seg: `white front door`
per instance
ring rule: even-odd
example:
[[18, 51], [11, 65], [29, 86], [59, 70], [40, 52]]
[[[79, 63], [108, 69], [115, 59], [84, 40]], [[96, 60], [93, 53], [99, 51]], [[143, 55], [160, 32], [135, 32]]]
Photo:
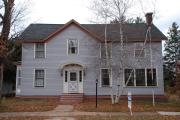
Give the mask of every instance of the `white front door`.
[[79, 76], [78, 71], [69, 71], [69, 75], [68, 79], [69, 77], [68, 84], [68, 92], [71, 93], [78, 93], [78, 91], [79, 85], [78, 87]]

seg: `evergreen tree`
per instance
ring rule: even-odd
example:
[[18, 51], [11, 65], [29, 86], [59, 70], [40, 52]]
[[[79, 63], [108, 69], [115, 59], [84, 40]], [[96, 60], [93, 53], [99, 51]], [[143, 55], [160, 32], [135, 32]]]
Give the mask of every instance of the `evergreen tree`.
[[165, 85], [166, 85], [170, 86], [169, 85], [173, 86], [174, 85], [173, 82], [174, 82], [176, 73], [175, 72], [176, 62], [179, 56], [178, 53], [180, 38], [180, 33], [179, 26], [174, 22], [173, 21], [171, 28], [169, 28], [168, 35], [168, 39], [165, 43], [165, 48], [164, 53], [165, 51], [164, 58], [164, 73], [165, 81]]

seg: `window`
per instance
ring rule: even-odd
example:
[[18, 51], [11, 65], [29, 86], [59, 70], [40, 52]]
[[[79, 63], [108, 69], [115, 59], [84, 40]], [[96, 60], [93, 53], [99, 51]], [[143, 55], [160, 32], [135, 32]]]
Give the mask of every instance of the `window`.
[[[101, 43], [100, 50], [100, 58], [106, 59], [106, 48], [104, 43]], [[109, 43], [107, 45], [107, 52], [108, 58], [112, 58], [112, 45], [113, 44]]]
[[82, 82], [82, 71], [79, 71], [79, 82]]
[[35, 70], [35, 81], [34, 86], [37, 87], [44, 87], [45, 71], [42, 69], [39, 69]]
[[110, 85], [110, 78], [109, 78], [111, 73], [109, 69], [101, 69], [101, 86], [104, 87], [109, 87]]
[[68, 40], [68, 54], [78, 54], [78, 40], [72, 39], [70, 40]]
[[135, 45], [135, 49], [134, 54], [136, 58], [141, 58], [145, 57], [145, 51], [144, 44], [142, 43], [136, 43]]
[[45, 44], [43, 43], [36, 43], [35, 46], [35, 58], [45, 58]]
[[153, 68], [153, 73], [152, 75], [151, 69], [125, 69], [124, 72], [125, 85], [128, 80], [129, 78], [129, 83], [128, 81], [127, 86], [157, 86], [156, 75], [156, 69]]
[[145, 69], [136, 69], [135, 73], [136, 71], [136, 86], [145, 86]]
[[[134, 70], [133, 69], [125, 69], [124, 73], [125, 73], [125, 85], [127, 84], [127, 86], [134, 86]], [[128, 81], [129, 80], [129, 81]], [[128, 82], [128, 83], [127, 83]]]
[[70, 72], [70, 81], [76, 81], [77, 79], [77, 73], [75, 72]]
[[67, 82], [68, 78], [68, 71], [65, 71], [65, 82]]
[[18, 71], [17, 76], [17, 85], [20, 86], [21, 84], [22, 75], [21, 74], [21, 69], [22, 68], [18, 67], [18, 69], [17, 73]]
[[156, 69], [147, 69], [147, 86], [157, 86], [156, 75]]

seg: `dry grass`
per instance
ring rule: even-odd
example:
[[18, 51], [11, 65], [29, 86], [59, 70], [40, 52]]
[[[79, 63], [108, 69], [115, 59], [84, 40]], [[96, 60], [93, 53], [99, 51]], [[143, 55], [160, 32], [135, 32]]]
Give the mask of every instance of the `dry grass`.
[[46, 111], [54, 109], [57, 105], [58, 104], [58, 100], [56, 99], [20, 99], [14, 98], [10, 98], [5, 100], [3, 100], [1, 105], [0, 103], [0, 112], [31, 112]]
[[87, 116], [79, 117], [78, 120], [180, 120], [180, 116], [161, 116], [158, 115], [154, 116], [131, 116], [133, 117], [129, 116], [121, 116], [111, 117], [113, 116], [105, 117], [99, 116], [91, 117]]
[[[83, 111], [89, 111], [89, 112], [93, 111], [110, 112], [125, 112], [129, 111], [127, 107], [127, 101], [120, 101], [120, 103], [112, 105], [110, 100], [99, 100], [98, 103], [98, 108], [95, 108], [95, 101], [86, 101], [82, 103], [76, 104], [74, 105], [76, 110]], [[138, 112], [157, 111], [180, 111], [180, 103], [178, 102], [159, 102], [155, 104], [155, 106], [154, 108], [151, 101], [133, 101], [132, 104], [132, 109], [134, 112]]]
[[44, 117], [4, 117], [0, 118], [0, 120], [44, 120], [48, 118], [46, 117], [47, 118]]

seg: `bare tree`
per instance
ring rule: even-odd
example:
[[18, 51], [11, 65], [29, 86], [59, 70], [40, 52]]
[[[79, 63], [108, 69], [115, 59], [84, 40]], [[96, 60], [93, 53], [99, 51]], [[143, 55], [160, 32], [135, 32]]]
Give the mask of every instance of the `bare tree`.
[[16, 2], [13, 0], [1, 0], [0, 3], [0, 25], [1, 29], [0, 42], [0, 101], [1, 103], [2, 93], [3, 81], [3, 77], [4, 63], [8, 56], [14, 51], [14, 47], [10, 49], [8, 47], [9, 42], [8, 42], [10, 38], [10, 34], [12, 31], [12, 33], [17, 35], [17, 32], [13, 31], [17, 28], [17, 26], [23, 19], [25, 15], [25, 10], [27, 6], [24, 6], [28, 4], [23, 4], [23, 6], [19, 6], [16, 6], [14, 3]]
[[[94, 0], [92, 4], [91, 9], [95, 15], [96, 19], [95, 18], [96, 21], [101, 23], [105, 23], [105, 29], [104, 27], [105, 37], [105, 45], [106, 63], [106, 67], [109, 68], [109, 73], [110, 73], [113, 66], [115, 66], [116, 70], [113, 72], [116, 72], [117, 76], [115, 79], [116, 79], [116, 85], [112, 86], [111, 95], [112, 104], [120, 102], [119, 101], [119, 99], [124, 90], [124, 84], [122, 79], [121, 81], [121, 77], [123, 73], [123, 70], [125, 66], [131, 68], [133, 68], [133, 66], [129, 66], [126, 60], [128, 59], [127, 56], [128, 50], [126, 49], [126, 45], [127, 46], [125, 42], [127, 37], [123, 33], [123, 26], [126, 16], [128, 12], [132, 7], [134, 0], [97, 0], [99, 1]], [[118, 41], [114, 41], [116, 42], [118, 42], [118, 44], [114, 44], [113, 48], [114, 47], [116, 47], [118, 49], [119, 53], [114, 57], [118, 58], [118, 63], [114, 63], [117, 65], [113, 65], [110, 58], [109, 57], [108, 53], [109, 49], [111, 52], [111, 48], [108, 47], [107, 38], [107, 24], [115, 20], [115, 22], [119, 24], [119, 37]], [[141, 51], [143, 51], [143, 50], [146, 45], [147, 38], [149, 33], [150, 33], [150, 29], [147, 30], [147, 35], [145, 36], [144, 45]], [[141, 6], [142, 11], [144, 14], [145, 16], [145, 10], [141, 0], [139, 0], [139, 2]], [[125, 86], [126, 86], [130, 79], [133, 72], [133, 69], [128, 79], [125, 84]], [[153, 3], [154, 8], [153, 11], [155, 11], [156, 0]], [[109, 74], [109, 79], [113, 79], [111, 77], [111, 74]], [[138, 59], [137, 63], [137, 65], [139, 61]], [[152, 57], [151, 60], [149, 61], [152, 61]], [[102, 61], [103, 60], [99, 61], [102, 62]], [[114, 40], [112, 43], [113, 44]], [[118, 90], [113, 90], [116, 89]]]
[[[124, 56], [123, 55], [123, 33], [122, 29], [123, 25], [122, 24], [124, 23], [124, 19], [128, 10], [129, 10], [132, 4], [133, 0], [100, 0], [96, 1], [94, 0], [92, 4], [91, 9], [94, 13], [96, 17], [101, 23], [102, 20], [104, 24], [105, 23], [105, 42], [104, 46], [105, 45], [106, 62], [106, 66], [108, 69], [109, 75], [109, 79], [113, 79], [112, 78], [110, 73], [112, 69], [112, 63], [110, 58], [108, 54], [109, 52], [108, 52], [109, 50], [111, 51], [112, 48], [109, 49], [108, 45], [107, 40], [107, 23], [110, 23], [110, 21], [117, 20], [119, 24], [119, 40], [120, 44], [118, 49], [120, 49], [120, 55], [118, 56]], [[116, 94], [116, 97], [114, 96], [113, 85], [111, 91], [111, 96], [112, 104], [117, 103], [119, 99], [119, 87], [117, 92]], [[124, 65], [123, 58], [121, 57], [120, 58], [119, 62], [120, 61], [118, 65], [119, 65], [118, 73], [121, 74], [123, 69], [123, 63]], [[117, 78], [119, 82], [120, 80], [120, 76]], [[119, 84], [121, 83], [116, 83]]]

